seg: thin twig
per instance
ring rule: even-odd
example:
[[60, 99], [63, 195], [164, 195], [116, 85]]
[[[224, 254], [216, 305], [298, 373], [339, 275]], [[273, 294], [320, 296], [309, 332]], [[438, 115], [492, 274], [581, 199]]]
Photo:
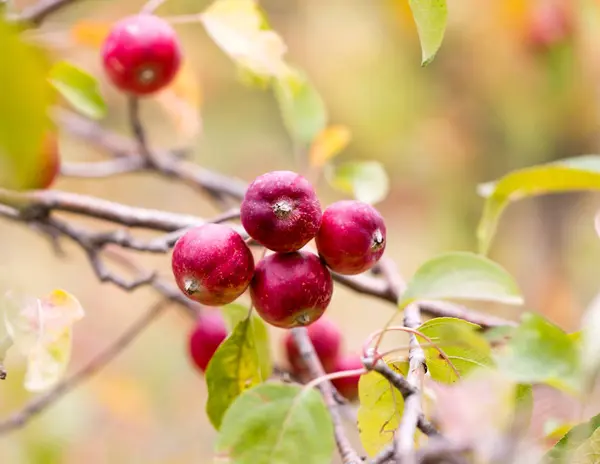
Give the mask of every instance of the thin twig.
[[[174, 232], [205, 223], [203, 219], [193, 216], [166, 212], [158, 210], [134, 207], [89, 196], [54, 190], [23, 192], [16, 192], [0, 189], [0, 215], [15, 220], [29, 222], [33, 219], [45, 218], [50, 211], [61, 211], [104, 220], [130, 227], [141, 228], [167, 232]], [[457, 317], [487, 327], [502, 325], [515, 325], [514, 322], [476, 312], [459, 305], [436, 301], [419, 301], [421, 311], [433, 316], [442, 317]], [[355, 276], [343, 276], [333, 273], [333, 277], [336, 281], [361, 294], [370, 295], [395, 304], [397, 300], [397, 293], [386, 280], [373, 277], [367, 274]], [[239, 232], [244, 234], [242, 227], [233, 227]]]
[[[414, 439], [419, 418], [423, 416], [421, 401], [421, 392], [424, 376], [427, 369], [425, 355], [414, 333], [409, 334], [409, 368], [406, 380], [413, 389], [413, 393], [405, 397], [404, 408], [402, 419], [394, 437], [395, 455], [397, 461], [406, 464], [416, 464], [416, 456], [414, 452]], [[383, 277], [398, 294], [405, 290], [406, 284], [400, 275], [395, 264], [390, 259], [381, 260], [381, 269]], [[404, 326], [415, 330], [422, 324], [419, 304], [409, 304], [404, 311]]]
[[15, 19], [22, 22], [27, 22], [32, 24], [35, 26], [39, 26], [48, 16], [66, 6], [77, 1], [75, 0], [39, 0], [38, 2], [24, 9]]
[[[336, 443], [342, 460], [346, 464], [356, 464], [361, 462], [357, 453], [353, 448], [345, 433], [338, 405], [334, 396], [334, 388], [329, 380], [325, 380], [319, 383], [317, 387], [321, 393], [332, 418]], [[292, 329], [292, 335], [297, 346], [303, 361], [307, 367], [311, 379], [319, 378], [325, 375], [323, 367], [315, 351], [307, 332], [306, 328], [301, 327]]]
[[102, 178], [111, 177], [123, 174], [140, 171], [145, 168], [145, 163], [141, 158], [133, 157], [121, 157], [113, 159], [97, 162], [61, 163], [61, 175], [66, 177], [89, 178]]
[[37, 415], [74, 388], [93, 375], [115, 358], [123, 350], [152, 322], [160, 315], [167, 306], [166, 301], [161, 300], [135, 322], [118, 338], [80, 370], [60, 382], [51, 390], [39, 397], [34, 399], [23, 408], [8, 418], [0, 422], [0, 434], [5, 433], [21, 428]]

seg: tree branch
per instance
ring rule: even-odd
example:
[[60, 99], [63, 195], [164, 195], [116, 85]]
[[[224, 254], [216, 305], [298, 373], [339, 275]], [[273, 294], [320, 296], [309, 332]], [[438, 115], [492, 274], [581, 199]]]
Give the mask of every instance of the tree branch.
[[[165, 212], [159, 210], [133, 207], [89, 196], [54, 190], [23, 192], [17, 192], [0, 189], [0, 214], [10, 219], [28, 222], [45, 219], [51, 211], [61, 211], [104, 220], [134, 228], [140, 228], [168, 232], [179, 232], [167, 239], [172, 241], [182, 230], [205, 223], [203, 219], [193, 216]], [[422, 311], [435, 317], [457, 317], [487, 327], [502, 325], [516, 325], [514, 322], [476, 312], [462, 306], [450, 303], [435, 301], [423, 301], [418, 303]], [[373, 277], [369, 275], [347, 276], [332, 273], [333, 278], [338, 282], [359, 293], [376, 297], [394, 304], [397, 302], [398, 292], [384, 279]], [[156, 251], [163, 246], [153, 242], [146, 251]], [[242, 234], [246, 235], [242, 227], [233, 227]], [[225, 220], [234, 212], [230, 211], [224, 214]], [[119, 243], [124, 247], [128, 242], [128, 238]], [[119, 238], [112, 237], [116, 243]]]
[[40, 26], [43, 21], [50, 15], [66, 6], [75, 2], [77, 0], [41, 0], [36, 3], [24, 9], [15, 19], [22, 22], [27, 22], [32, 24], [35, 26]]
[[166, 301], [161, 300], [135, 322], [118, 338], [80, 370], [58, 383], [53, 389], [33, 400], [22, 409], [6, 419], [0, 422], [0, 434], [5, 433], [21, 428], [37, 415], [98, 371], [111, 361], [122, 351], [152, 322], [160, 315], [167, 306]]
[[[356, 464], [361, 462], [357, 453], [353, 448], [344, 431], [342, 420], [339, 410], [339, 405], [335, 399], [334, 388], [329, 380], [325, 380], [316, 387], [320, 390], [333, 421], [335, 438], [340, 455], [344, 464]], [[300, 327], [292, 329], [292, 335], [297, 346], [302, 359], [306, 365], [311, 379], [315, 379], [324, 376], [325, 372], [308, 335], [306, 328]]]

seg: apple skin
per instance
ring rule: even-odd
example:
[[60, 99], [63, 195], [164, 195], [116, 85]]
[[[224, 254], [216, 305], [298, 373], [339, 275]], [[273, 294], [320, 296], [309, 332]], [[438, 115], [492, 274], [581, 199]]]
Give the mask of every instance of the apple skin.
[[[360, 377], [362, 375], [354, 375], [350, 376], [332, 379], [332, 383], [341, 395], [350, 401], [355, 401], [358, 397], [358, 388]], [[331, 370], [331, 373], [338, 372], [356, 370], [364, 367], [360, 356], [353, 354], [346, 354], [337, 358]]]
[[314, 238], [320, 226], [322, 214], [321, 206], [313, 187], [307, 179], [293, 171], [273, 171], [257, 177], [248, 188], [241, 206], [241, 222], [248, 234], [259, 243], [270, 250], [278, 252], [291, 252], [299, 250]]
[[356, 200], [344, 200], [332, 204], [324, 212], [320, 229], [316, 237], [316, 243], [319, 254], [331, 270], [344, 275], [356, 275], [371, 269], [379, 260], [385, 251], [386, 243], [386, 228], [384, 220], [380, 213], [371, 205]]
[[[323, 317], [307, 327], [308, 336], [312, 343], [319, 359], [325, 370], [328, 371], [332, 368], [340, 353], [342, 342], [342, 333], [336, 324], [331, 320], [325, 317]], [[303, 361], [297, 346], [290, 331], [285, 334], [284, 341], [284, 347], [287, 360], [291, 368], [291, 373], [300, 378], [306, 374], [306, 366]]]
[[254, 271], [254, 259], [251, 251], [238, 233], [226, 225], [209, 223], [191, 229], [178, 240], [173, 250], [172, 259], [172, 271], [179, 289], [189, 298], [207, 306], [219, 306], [233, 302], [244, 293], [251, 281]]
[[201, 372], [205, 372], [207, 367], [215, 352], [228, 335], [227, 329], [223, 318], [219, 310], [213, 309], [206, 309], [198, 318], [197, 322], [189, 336], [188, 347], [189, 354], [194, 364]]
[[126, 93], [138, 96], [144, 96], [152, 94], [164, 88], [172, 82], [181, 66], [182, 56], [181, 46], [175, 31], [167, 21], [151, 14], [137, 14], [122, 19], [114, 24], [104, 42], [101, 50], [103, 67], [110, 80], [117, 88]]
[[275, 253], [264, 258], [257, 264], [254, 276], [250, 285], [250, 294], [255, 309], [265, 322], [276, 327], [289, 329], [294, 327], [307, 326], [315, 322], [323, 315], [331, 300], [333, 292], [333, 282], [329, 271], [319, 257], [312, 253], [300, 251], [291, 253]]

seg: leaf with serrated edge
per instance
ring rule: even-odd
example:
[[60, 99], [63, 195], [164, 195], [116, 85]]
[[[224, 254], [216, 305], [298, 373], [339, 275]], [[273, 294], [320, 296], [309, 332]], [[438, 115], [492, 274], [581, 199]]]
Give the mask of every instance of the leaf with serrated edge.
[[97, 80], [90, 74], [69, 62], [63, 61], [55, 64], [50, 72], [49, 79], [54, 88], [79, 112], [88, 117], [95, 119], [100, 119], [106, 114], [106, 105], [99, 91]]
[[353, 195], [355, 199], [370, 204], [375, 204], [385, 199], [389, 192], [389, 177], [384, 167], [381, 163], [374, 161], [355, 161], [344, 163], [336, 166], [332, 165], [328, 165], [324, 175], [332, 187], [342, 192]]
[[585, 155], [582, 156], [513, 171], [497, 181], [483, 184], [478, 187], [478, 193], [486, 199], [483, 214], [478, 225], [477, 234], [480, 252], [486, 253], [494, 236], [499, 218], [506, 207], [510, 203], [524, 198], [552, 193], [572, 191], [591, 190], [600, 190], [600, 155]]
[[533, 313], [527, 313], [522, 316], [521, 324], [515, 331], [505, 350], [496, 356], [496, 360], [498, 367], [517, 382], [530, 383], [546, 383], [554, 387], [573, 393], [579, 391], [580, 379], [580, 361], [578, 344], [564, 331], [541, 316]]
[[[386, 378], [372, 371], [361, 376], [359, 382], [359, 394], [360, 406], [358, 410], [357, 417], [361, 443], [368, 455], [372, 457], [393, 441], [393, 435], [399, 424], [403, 413], [404, 401], [402, 396], [390, 383]], [[387, 364], [397, 372], [405, 376], [408, 371], [408, 362], [396, 362]]]
[[[442, 350], [461, 376], [466, 375], [474, 369], [480, 367], [488, 367], [492, 365], [491, 348], [487, 340], [476, 332], [481, 326], [460, 319], [447, 317], [441, 317], [429, 320], [420, 326], [417, 330], [427, 337]], [[431, 346], [423, 346], [428, 368], [431, 376], [434, 380], [445, 383], [452, 383], [458, 380], [456, 373], [435, 347]], [[420, 338], [421, 342], [425, 344], [426, 340]]]
[[447, 9], [446, 0], [409, 0], [409, 4], [416, 24], [422, 50], [422, 66], [428, 65], [434, 58], [442, 43], [446, 27], [447, 17]]
[[514, 305], [519, 305], [523, 303], [519, 288], [508, 272], [498, 264], [482, 256], [467, 252], [448, 252], [440, 255], [428, 261], [418, 268], [401, 297], [399, 303], [400, 308], [404, 308], [409, 304], [417, 300], [432, 299], [455, 299], [489, 301], [497, 302]]
[[238, 464], [307, 464], [307, 456], [312, 464], [330, 464], [335, 450], [332, 420], [320, 394], [313, 389], [305, 389], [301, 386], [271, 383], [265, 383], [246, 391], [236, 399], [225, 415], [216, 446], [216, 462], [226, 462]]
[[209, 419], [215, 428], [219, 430], [223, 416], [236, 397], [246, 390], [266, 380], [265, 373], [270, 374], [268, 367], [263, 366], [265, 361], [259, 358], [268, 352], [268, 343], [267, 332], [262, 321], [252, 317], [245, 319], [238, 323], [233, 331], [219, 347], [208, 364], [206, 372], [206, 379], [208, 390], [208, 397], [206, 408]]

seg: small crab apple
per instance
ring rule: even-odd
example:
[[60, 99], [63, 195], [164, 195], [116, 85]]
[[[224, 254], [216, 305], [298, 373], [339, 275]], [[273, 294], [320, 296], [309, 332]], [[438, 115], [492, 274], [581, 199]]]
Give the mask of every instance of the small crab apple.
[[[324, 368], [327, 372], [332, 367], [339, 354], [342, 341], [342, 336], [341, 332], [336, 324], [326, 317], [322, 317], [312, 324], [307, 327], [308, 336], [312, 343], [316, 353]], [[285, 353], [293, 374], [300, 375], [305, 371], [306, 367], [296, 344], [290, 331], [288, 331], [284, 338]]]
[[257, 264], [254, 276], [250, 285], [250, 293], [253, 304], [257, 312], [267, 323], [280, 328], [289, 328], [309, 325], [320, 319], [330, 302], [333, 291], [333, 284], [331, 276], [326, 266], [315, 254], [307, 252], [294, 252], [292, 253], [276, 253], [266, 257]]
[[316, 237], [316, 243], [319, 254], [326, 263], [333, 271], [346, 275], [353, 275], [361, 273], [372, 268], [381, 257], [385, 249], [386, 243], [386, 227], [382, 216], [373, 206], [359, 201], [349, 200], [342, 200], [331, 205], [324, 211], [321, 227]]
[[241, 222], [249, 235], [268, 249], [278, 252], [292, 252], [300, 249], [315, 237], [320, 225], [322, 214], [320, 203], [312, 186], [308, 180], [299, 174], [289, 171], [273, 171], [257, 177], [248, 188], [241, 206]]
[[[358, 386], [361, 374], [355, 374], [350, 376], [331, 379], [331, 382], [341, 395], [350, 401], [356, 400], [358, 397]], [[332, 373], [337, 372], [357, 370], [363, 368], [362, 360], [357, 354], [347, 354], [336, 359], [330, 372]]]
[[188, 348], [191, 359], [201, 372], [204, 372], [217, 349], [226, 338], [228, 334], [224, 320], [219, 310], [211, 309], [207, 309], [199, 316], [195, 326], [189, 336]]
[[176, 34], [172, 27], [164, 20], [151, 14], [138, 14], [123, 19], [114, 24], [103, 45], [102, 52], [102, 57], [104, 68], [108, 76], [115, 86], [125, 92], [139, 96], [151, 94], [165, 87], [174, 79], [181, 64], [181, 48]]
[[230, 303], [239, 297], [246, 289], [251, 281], [254, 270], [254, 261], [252, 253], [240, 235], [230, 227], [219, 224], [205, 224], [189, 230], [177, 242], [172, 253], [172, 269], [178, 287], [191, 299], [208, 306], [218, 306]]

